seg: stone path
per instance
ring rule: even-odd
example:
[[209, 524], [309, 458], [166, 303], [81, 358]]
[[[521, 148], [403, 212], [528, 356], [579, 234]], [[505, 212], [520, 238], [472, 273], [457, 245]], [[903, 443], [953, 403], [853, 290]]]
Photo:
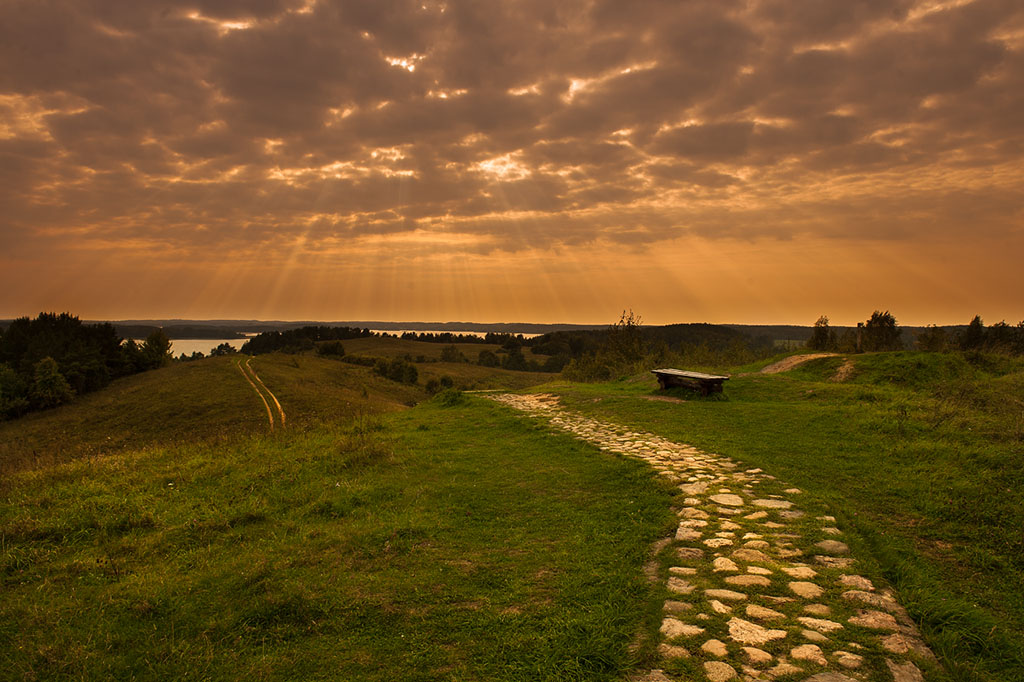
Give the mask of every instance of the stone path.
[[799, 680], [807, 682], [924, 681], [919, 664], [934, 657], [890, 589], [877, 586], [857, 573], [857, 564], [832, 516], [807, 514], [799, 508], [801, 493], [758, 468], [744, 468], [726, 457], [709, 454], [649, 433], [635, 432], [564, 410], [553, 395], [491, 394], [486, 397], [547, 421], [607, 451], [640, 458], [678, 485], [684, 500], [677, 511], [680, 521], [672, 547], [674, 558], [663, 577], [669, 597], [664, 603], [660, 647], [663, 666], [642, 676], [648, 682], [707, 679], [712, 682], [771, 680]]

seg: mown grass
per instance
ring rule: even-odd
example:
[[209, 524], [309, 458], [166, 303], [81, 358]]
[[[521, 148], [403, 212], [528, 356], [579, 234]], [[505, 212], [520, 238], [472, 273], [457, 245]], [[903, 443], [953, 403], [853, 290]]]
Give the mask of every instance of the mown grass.
[[[644, 619], [657, 610], [656, 592], [640, 572], [652, 541], [675, 525], [668, 505], [672, 492], [659, 485], [642, 464], [613, 456], [540, 427], [482, 399], [448, 395], [400, 413], [240, 438], [231, 442], [153, 446], [16, 473], [9, 478], [0, 503], [0, 676], [10, 679], [220, 679], [459, 680], [616, 679], [639, 662], [629, 647]], [[275, 369], [261, 358], [260, 375], [282, 397], [289, 391], [273, 386]]]
[[1024, 363], [993, 356], [905, 352], [851, 356], [855, 371], [845, 383], [831, 381], [846, 358], [818, 359], [784, 374], [733, 376], [722, 397], [696, 398], [684, 391], [671, 392], [687, 402], [673, 403], [641, 399], [659, 392], [652, 377], [603, 384], [554, 384], [544, 387], [562, 395], [571, 408], [628, 426], [645, 429], [763, 468], [828, 503], [848, 533], [877, 560], [886, 578], [895, 586], [952, 679], [998, 681], [1024, 678], [1024, 457]]

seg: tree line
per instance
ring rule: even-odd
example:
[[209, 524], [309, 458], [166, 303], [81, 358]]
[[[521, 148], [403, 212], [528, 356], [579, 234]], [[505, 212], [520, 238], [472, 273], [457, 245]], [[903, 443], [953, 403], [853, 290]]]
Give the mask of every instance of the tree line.
[[[981, 317], [976, 315], [966, 327], [951, 329], [934, 325], [930, 325], [918, 333], [913, 345], [919, 350], [934, 352], [961, 351], [981, 351], [1012, 355], [1024, 355], [1024, 320], [1013, 327], [1004, 321], [986, 327]], [[858, 323], [856, 328], [848, 328], [839, 332], [830, 326], [828, 316], [821, 316], [815, 323], [807, 345], [808, 349], [847, 353], [902, 350], [906, 349], [901, 328], [890, 311], [881, 312], [876, 310], [867, 321]]]
[[83, 324], [77, 316], [66, 313], [41, 313], [34, 319], [24, 317], [13, 320], [8, 327], [0, 332], [0, 419], [13, 418], [34, 410], [50, 408], [68, 402], [76, 396], [103, 388], [114, 379], [166, 365], [171, 361], [170, 342], [161, 330], [154, 330], [141, 345], [131, 340], [123, 340], [110, 323]]

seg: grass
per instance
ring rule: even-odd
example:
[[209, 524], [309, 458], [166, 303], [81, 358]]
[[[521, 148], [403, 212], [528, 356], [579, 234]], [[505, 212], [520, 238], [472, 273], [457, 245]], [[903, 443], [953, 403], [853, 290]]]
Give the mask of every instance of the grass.
[[840, 524], [877, 562], [886, 579], [895, 586], [952, 679], [998, 681], [1024, 678], [1024, 573], [1024, 475], [1024, 363], [996, 357], [929, 354], [908, 352], [853, 356], [854, 374], [844, 383], [830, 381], [845, 358], [818, 359], [784, 374], [735, 376], [727, 383], [724, 397], [696, 398], [684, 391], [676, 393], [685, 404], [638, 399], [658, 392], [652, 377], [602, 384], [554, 384], [544, 387], [562, 395], [567, 405], [584, 413], [656, 433], [763, 468], [825, 501], [839, 518]]
[[[640, 570], [653, 540], [675, 526], [668, 504], [672, 493], [654, 481], [645, 466], [552, 433], [484, 400], [449, 394], [412, 410], [236, 439], [232, 442], [160, 445], [24, 471], [10, 476], [0, 506], [2, 600], [0, 610], [0, 676], [12, 679], [267, 679], [452, 680], [618, 679], [646, 654], [629, 646], [657, 606], [657, 595]], [[275, 372], [288, 370], [259, 358], [261, 376], [284, 402], [297, 402], [288, 389], [275, 387]]]

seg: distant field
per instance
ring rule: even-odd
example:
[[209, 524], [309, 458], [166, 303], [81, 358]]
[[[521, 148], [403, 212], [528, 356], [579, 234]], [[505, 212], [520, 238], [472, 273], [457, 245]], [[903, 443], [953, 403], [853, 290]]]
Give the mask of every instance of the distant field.
[[819, 359], [783, 374], [734, 376], [726, 385], [724, 399], [696, 399], [685, 391], [675, 393], [684, 403], [643, 400], [658, 391], [651, 376], [604, 384], [552, 384], [543, 388], [561, 394], [569, 407], [615, 422], [652, 431], [763, 468], [823, 500], [835, 510], [843, 529], [861, 537], [862, 549], [876, 559], [955, 680], [1024, 680], [1024, 461], [1024, 362], [992, 356], [903, 352], [851, 356], [852, 372], [844, 382], [833, 381], [845, 358]]

